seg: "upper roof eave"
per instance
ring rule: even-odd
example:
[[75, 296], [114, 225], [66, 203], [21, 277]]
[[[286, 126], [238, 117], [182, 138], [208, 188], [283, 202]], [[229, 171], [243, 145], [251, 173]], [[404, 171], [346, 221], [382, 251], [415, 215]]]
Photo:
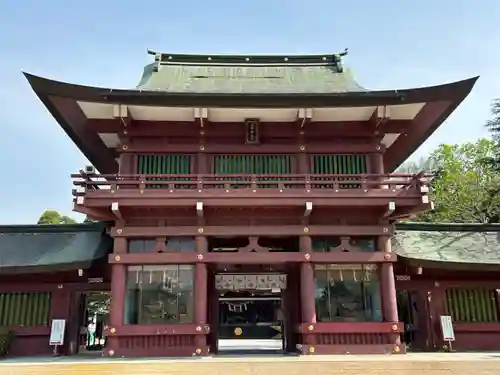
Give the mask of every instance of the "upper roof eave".
[[393, 145], [389, 148], [384, 156], [384, 170], [389, 173], [393, 171], [405, 161], [426, 140], [434, 133], [437, 129], [455, 110], [469, 94], [480, 76], [476, 76], [468, 79], [447, 84], [416, 90], [427, 90], [432, 91], [432, 95], [437, 100], [427, 100], [428, 106], [436, 105], [439, 109], [431, 112], [439, 113], [437, 117], [431, 114], [431, 119], [425, 117], [429, 113], [423, 114], [424, 110], [419, 113], [424, 116], [416, 116], [420, 119], [413, 119], [418, 123], [411, 127], [405, 137], [399, 137]]
[[[76, 101], [131, 105], [208, 108], [317, 108], [340, 107], [368, 107], [403, 104], [422, 103], [436, 107], [430, 110], [438, 113], [438, 117], [434, 116], [430, 119], [420, 116], [417, 126], [413, 126], [407, 136], [399, 139], [389, 148], [384, 157], [385, 170], [390, 173], [399, 165], [425, 141], [468, 95], [479, 77], [475, 77], [443, 85], [397, 90], [364, 91], [325, 93], [284, 93], [280, 94], [236, 93], [183, 93], [92, 87], [62, 82], [24, 73], [34, 91], [75, 144], [101, 173], [117, 173], [118, 165], [110, 152], [96, 134], [87, 134], [89, 129], [83, 129], [81, 125], [76, 123], [75, 116], [80, 118], [79, 122], [84, 122], [84, 116], [77, 105]], [[69, 121], [61, 115], [61, 111], [68, 111], [69, 106], [74, 107], [78, 114], [72, 113], [73, 120]]]
[[[68, 121], [62, 113], [63, 108], [54, 103], [54, 97], [63, 99], [63, 101], [69, 102], [71, 108], [79, 108], [76, 102], [78, 100], [89, 100], [98, 102], [102, 101], [99, 95], [100, 92], [104, 92], [110, 89], [105, 89], [93, 87], [70, 84], [40, 77], [23, 72], [33, 90], [38, 97], [53, 117], [59, 124], [74, 143], [91, 163], [102, 173], [112, 174], [118, 172], [118, 165], [113, 156], [98, 137], [97, 134], [87, 134], [87, 137], [82, 137], [82, 124], [85, 120], [85, 116], [81, 110], [77, 110], [72, 121]], [[90, 138], [90, 142], [84, 139], [85, 138]]]
[[270, 94], [250, 93], [178, 93], [158, 91], [149, 91], [133, 89], [118, 89], [87, 86], [53, 80], [30, 74], [24, 73], [32, 88], [40, 98], [52, 96], [70, 98], [79, 101], [83, 101], [107, 103], [117, 103], [129, 105], [186, 106], [203, 107], [211, 106], [220, 107], [336, 107], [390, 105], [417, 103], [448, 100], [460, 103], [468, 94], [474, 85], [478, 77], [471, 78], [441, 85], [397, 90], [378, 90], [354, 92], [316, 93], [274, 93]]

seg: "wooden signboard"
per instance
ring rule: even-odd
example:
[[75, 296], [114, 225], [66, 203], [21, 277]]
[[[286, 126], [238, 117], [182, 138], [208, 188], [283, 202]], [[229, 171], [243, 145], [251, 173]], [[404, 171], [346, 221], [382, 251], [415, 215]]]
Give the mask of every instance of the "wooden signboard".
[[49, 346], [54, 346], [53, 353], [55, 356], [58, 355], [58, 347], [64, 345], [65, 327], [65, 319], [53, 319], [51, 324], [51, 328], [49, 342]]
[[449, 350], [452, 351], [452, 342], [455, 341], [455, 335], [453, 326], [452, 317], [450, 316], [446, 316], [442, 315], [444, 316], [440, 316], [440, 322], [443, 339], [444, 341], [448, 341], [449, 346]]

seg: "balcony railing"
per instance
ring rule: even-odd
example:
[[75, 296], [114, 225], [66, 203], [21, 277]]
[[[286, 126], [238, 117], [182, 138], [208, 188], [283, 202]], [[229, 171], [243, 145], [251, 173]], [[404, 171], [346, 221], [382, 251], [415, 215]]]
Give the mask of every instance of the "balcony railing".
[[188, 192], [201, 193], [211, 191], [264, 191], [269, 194], [274, 190], [281, 192], [288, 191], [298, 192], [302, 191], [307, 192], [317, 191], [323, 193], [330, 191], [339, 192], [361, 190], [365, 192], [376, 190], [390, 190], [394, 193], [406, 191], [412, 191], [416, 193], [428, 193], [429, 175], [420, 174], [362, 174], [350, 175], [346, 174], [328, 175], [303, 174], [287, 175], [247, 175], [243, 174], [233, 175], [208, 174], [186, 175], [101, 175], [97, 174], [89, 175], [72, 175], [73, 183], [77, 188], [73, 192], [73, 196], [84, 196], [87, 191], [108, 189], [114, 192], [123, 189], [134, 189], [143, 191], [150, 189], [168, 189], [169, 193], [176, 192]]

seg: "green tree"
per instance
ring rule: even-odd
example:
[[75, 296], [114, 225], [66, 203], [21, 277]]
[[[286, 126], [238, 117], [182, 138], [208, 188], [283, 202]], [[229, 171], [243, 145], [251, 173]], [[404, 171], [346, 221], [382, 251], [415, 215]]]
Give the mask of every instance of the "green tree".
[[486, 126], [490, 132], [491, 135], [494, 141], [500, 143], [500, 99], [496, 99], [492, 101], [491, 110], [492, 118], [486, 122]]
[[62, 215], [58, 212], [54, 210], [45, 210], [40, 217], [37, 223], [38, 224], [75, 224], [76, 222], [75, 220], [68, 216]]
[[432, 171], [432, 164], [431, 166], [432, 160], [428, 159], [430, 158], [421, 157], [419, 160], [415, 161], [409, 161], [405, 163], [398, 168], [396, 173], [402, 173], [415, 174], [424, 171], [424, 172], [428, 172]]
[[[486, 126], [490, 133], [494, 142], [499, 146], [497, 151], [495, 155], [494, 155], [486, 161], [493, 166], [496, 171], [500, 173], [500, 99], [496, 99], [492, 101], [491, 108], [491, 118], [486, 122]], [[500, 191], [493, 187], [491, 194], [499, 194]]]
[[418, 217], [417, 221], [466, 223], [471, 222], [490, 223], [499, 221], [500, 209], [500, 198], [498, 193], [494, 193], [500, 186], [500, 176], [488, 160], [498, 154], [498, 146], [495, 141], [487, 139], [481, 139], [477, 141], [459, 145], [441, 145], [430, 155], [429, 162], [435, 177], [432, 182], [431, 198], [435, 204], [435, 209]]

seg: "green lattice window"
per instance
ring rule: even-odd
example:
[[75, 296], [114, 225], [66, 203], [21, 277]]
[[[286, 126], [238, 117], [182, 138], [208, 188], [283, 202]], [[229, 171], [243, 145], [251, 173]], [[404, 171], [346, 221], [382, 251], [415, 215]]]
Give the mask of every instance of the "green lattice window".
[[51, 303], [51, 293], [47, 292], [21, 292], [17, 293], [0, 293], [0, 326], [31, 326], [48, 325]]
[[450, 289], [446, 291], [447, 312], [452, 316], [452, 320], [456, 322], [487, 323], [495, 323], [499, 322], [499, 317], [498, 304], [496, 298], [496, 293], [494, 290], [482, 289]]
[[[214, 157], [213, 162], [213, 173], [221, 175], [227, 174], [236, 175], [240, 174], [249, 175], [253, 174], [260, 175], [286, 175], [292, 173], [292, 157], [289, 155], [219, 155]], [[284, 181], [290, 179], [284, 176], [271, 177], [270, 180], [279, 180]], [[263, 184], [258, 187], [277, 187], [270, 184]], [[232, 188], [243, 187], [248, 187], [248, 185], [233, 185]], [[235, 178], [218, 178], [222, 181], [226, 180], [235, 180]], [[250, 179], [242, 177], [236, 179], [244, 181], [248, 181]], [[259, 181], [264, 181], [267, 179], [260, 177]]]
[[[312, 174], [321, 175], [352, 174], [367, 174], [367, 164], [365, 155], [312, 155], [310, 161]], [[360, 188], [360, 184], [340, 184], [339, 188], [347, 189]], [[324, 185], [322, 184], [315, 187], [332, 188], [334, 185]], [[315, 177], [314, 180], [327, 180], [327, 178]], [[357, 180], [357, 178], [352, 178], [352, 177], [347, 180]]]
[[[188, 155], [161, 155], [138, 155], [137, 162], [137, 174], [161, 174], [180, 175], [191, 174], [192, 172], [191, 165], [192, 167], [192, 156]], [[176, 177], [168, 179], [168, 180], [172, 181], [186, 181], [186, 178], [180, 177]], [[150, 185], [149, 188], [167, 188], [169, 185]], [[195, 187], [194, 185], [190, 186], [179, 184], [175, 184], [174, 187], [177, 188]], [[148, 181], [168, 181], [166, 179], [158, 178], [148, 178]]]

